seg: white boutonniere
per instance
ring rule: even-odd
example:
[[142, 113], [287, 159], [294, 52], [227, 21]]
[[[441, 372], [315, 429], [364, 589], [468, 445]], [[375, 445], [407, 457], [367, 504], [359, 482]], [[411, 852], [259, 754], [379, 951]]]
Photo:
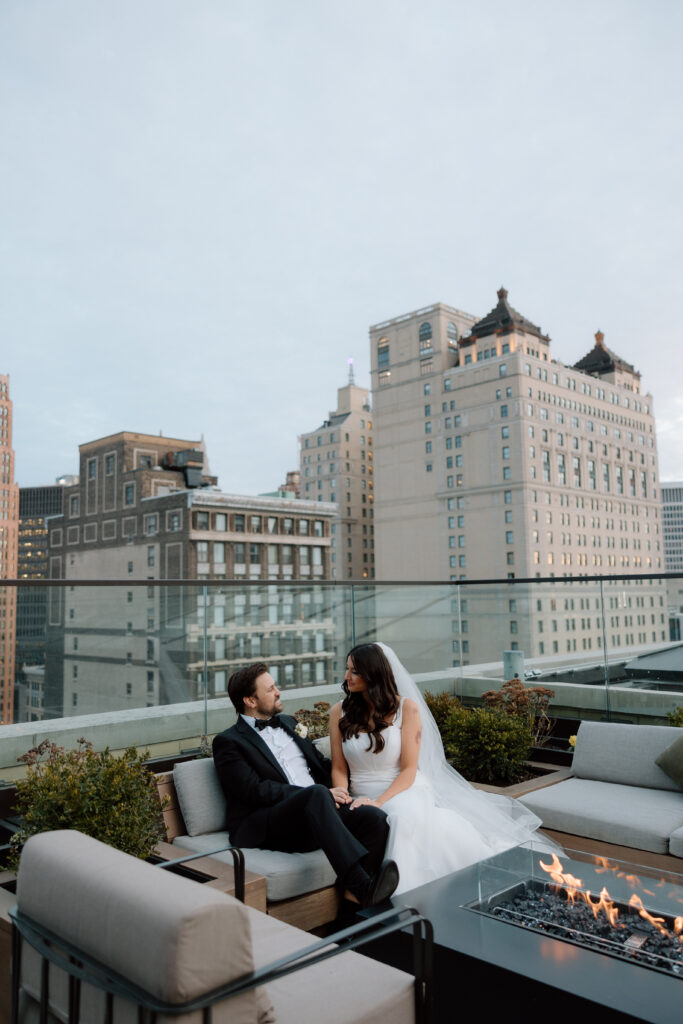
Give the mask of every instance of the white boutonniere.
[[303, 723], [299, 722], [295, 728], [295, 734], [301, 738], [306, 738], [308, 734], [308, 729]]

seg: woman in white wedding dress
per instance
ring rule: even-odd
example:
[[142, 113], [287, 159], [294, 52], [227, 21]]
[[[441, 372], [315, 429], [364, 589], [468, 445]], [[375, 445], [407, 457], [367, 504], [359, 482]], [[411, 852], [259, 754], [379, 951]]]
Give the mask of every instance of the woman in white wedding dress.
[[348, 789], [352, 808], [369, 803], [383, 808], [387, 813], [390, 829], [385, 855], [398, 863], [400, 879], [396, 893], [404, 892], [531, 839], [541, 820], [515, 801], [475, 790], [446, 762], [438, 729], [415, 683], [390, 648], [383, 644], [364, 644], [350, 650], [344, 683], [345, 699], [333, 707], [330, 716], [333, 785]]

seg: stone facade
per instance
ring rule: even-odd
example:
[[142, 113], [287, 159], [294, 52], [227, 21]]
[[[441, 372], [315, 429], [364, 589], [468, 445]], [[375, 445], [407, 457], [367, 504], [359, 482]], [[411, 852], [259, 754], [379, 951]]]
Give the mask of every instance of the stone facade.
[[368, 391], [351, 383], [338, 390], [337, 406], [318, 429], [300, 436], [300, 496], [306, 499], [336, 503], [340, 511], [332, 527], [331, 573], [332, 579], [375, 579], [373, 430]]
[[[206, 683], [210, 697], [225, 695], [229, 674], [242, 664], [265, 657], [282, 686], [310, 685], [328, 678], [332, 656], [328, 641], [331, 624], [321, 625], [312, 610], [320, 611], [326, 601], [315, 583], [329, 577], [330, 525], [336, 510], [328, 504], [280, 498], [239, 496], [222, 493], [206, 469], [205, 453], [197, 442], [124, 433], [81, 446], [81, 483], [65, 490], [64, 515], [49, 520], [50, 578], [92, 582], [91, 588], [61, 588], [52, 593], [51, 621], [55, 642], [51, 646], [46, 685], [50, 714], [87, 713], [199, 699]], [[211, 664], [204, 680], [204, 647]], [[118, 587], [100, 586], [105, 581], [122, 581]], [[207, 581], [205, 591], [188, 581]], [[311, 587], [296, 587], [296, 581], [307, 581]], [[276, 592], [267, 584], [278, 581]]]
[[[10, 397], [9, 375], [0, 375], [0, 579], [15, 579], [17, 575], [17, 564], [19, 509], [18, 487], [15, 481], [15, 457], [12, 445], [12, 403]], [[14, 694], [17, 591], [15, 587], [0, 587], [0, 724], [10, 724], [14, 719]]]
[[[464, 581], [655, 573], [663, 571], [661, 519], [653, 397], [641, 393], [640, 374], [606, 348], [601, 332], [580, 370], [550, 358], [550, 338], [510, 306], [502, 288], [496, 306], [482, 321], [440, 303], [370, 328], [375, 445], [377, 576], [380, 580]], [[455, 595], [452, 624], [454, 664], [499, 660], [503, 649], [521, 649], [533, 657], [584, 650], [596, 652], [604, 644], [597, 585], [588, 586], [581, 598], [547, 597], [540, 583], [525, 589], [500, 587]], [[667, 638], [661, 585], [647, 586], [647, 594], [609, 594], [605, 638], [611, 646], [658, 642]]]

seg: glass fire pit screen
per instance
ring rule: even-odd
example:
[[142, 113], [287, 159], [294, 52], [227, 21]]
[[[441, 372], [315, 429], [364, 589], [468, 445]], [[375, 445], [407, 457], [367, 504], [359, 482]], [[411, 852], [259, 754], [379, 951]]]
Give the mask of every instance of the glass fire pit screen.
[[652, 877], [653, 869], [604, 858], [587, 858], [586, 854], [569, 851], [559, 854], [545, 853], [531, 846], [514, 848], [481, 863], [478, 868], [478, 897], [466, 905], [469, 909], [507, 923], [683, 978], [683, 876], [667, 872], [665, 877]]

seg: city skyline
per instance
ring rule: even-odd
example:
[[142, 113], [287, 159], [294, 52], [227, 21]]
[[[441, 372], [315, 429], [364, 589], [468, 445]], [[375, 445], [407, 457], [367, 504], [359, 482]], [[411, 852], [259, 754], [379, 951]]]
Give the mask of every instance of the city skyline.
[[661, 480], [683, 478], [683, 400], [677, 392], [679, 235], [676, 225], [683, 149], [677, 125], [683, 12], [671, 1], [652, 9], [629, 0], [551, 10], [527, 0], [510, 9], [495, 0], [476, 5], [427, 2], [417, 10], [404, 3], [347, 4], [341, 9], [295, 1], [284, 10], [274, 2], [224, 4], [202, 0], [190, 9], [175, 0], [94, 8], [83, 1], [9, 3], [0, 10], [0, 83], [5, 97], [0, 122], [7, 155], [0, 165], [4, 244], [0, 249], [0, 370], [12, 376], [17, 482], [23, 487], [44, 485], [75, 469], [74, 453], [81, 441], [121, 430], [205, 438], [222, 488], [247, 495], [272, 490], [298, 462], [297, 436], [324, 419], [353, 355], [358, 386], [369, 387], [369, 327], [396, 313], [442, 302], [483, 318], [503, 285], [514, 305], [542, 327], [568, 365], [582, 357], [599, 328], [608, 346], [641, 371], [643, 388], [654, 396]]

